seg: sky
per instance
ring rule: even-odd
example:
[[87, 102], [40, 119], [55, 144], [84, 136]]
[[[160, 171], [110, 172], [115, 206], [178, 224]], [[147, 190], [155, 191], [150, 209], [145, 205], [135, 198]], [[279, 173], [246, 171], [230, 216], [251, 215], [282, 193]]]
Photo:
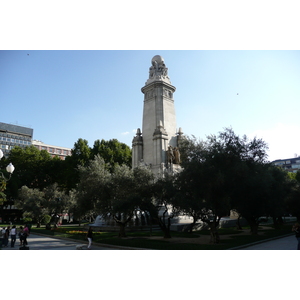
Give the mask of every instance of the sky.
[[174, 96], [177, 124], [186, 135], [204, 139], [211, 134], [216, 134], [230, 126], [237, 135], [262, 138], [269, 146], [269, 160], [290, 158], [300, 154], [300, 125], [299, 121], [300, 101], [300, 52], [295, 50], [119, 50], [1, 50], [0, 54], [0, 101], [2, 105], [0, 113], [0, 122], [29, 127], [34, 130], [33, 139], [52, 145], [73, 148], [75, 142], [80, 138], [86, 139], [91, 147], [97, 139], [116, 139], [130, 146], [137, 129], [142, 127], [143, 97], [141, 90], [148, 78], [152, 57], [156, 55], [163, 56], [172, 85], [176, 87]]

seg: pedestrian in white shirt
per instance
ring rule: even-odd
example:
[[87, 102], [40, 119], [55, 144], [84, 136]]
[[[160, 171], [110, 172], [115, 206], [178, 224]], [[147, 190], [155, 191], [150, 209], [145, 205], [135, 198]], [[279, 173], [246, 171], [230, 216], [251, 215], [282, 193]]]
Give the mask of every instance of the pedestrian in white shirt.
[[17, 233], [16, 226], [14, 225], [11, 230], [10, 232], [11, 240], [11, 248], [13, 248], [15, 244], [16, 240]]

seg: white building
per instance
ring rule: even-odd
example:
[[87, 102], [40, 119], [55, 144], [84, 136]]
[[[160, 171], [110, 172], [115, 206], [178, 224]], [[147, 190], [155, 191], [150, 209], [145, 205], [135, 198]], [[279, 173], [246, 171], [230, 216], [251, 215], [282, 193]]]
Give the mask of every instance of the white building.
[[282, 159], [276, 160], [272, 162], [272, 164], [280, 167], [289, 172], [296, 173], [300, 170], [300, 157], [293, 157], [295, 158]]
[[63, 160], [65, 160], [66, 157], [71, 155], [71, 148], [62, 147], [58, 146], [49, 145], [37, 140], [32, 140], [32, 145], [34, 145], [37, 149], [42, 150], [46, 150], [52, 157], [57, 156]]

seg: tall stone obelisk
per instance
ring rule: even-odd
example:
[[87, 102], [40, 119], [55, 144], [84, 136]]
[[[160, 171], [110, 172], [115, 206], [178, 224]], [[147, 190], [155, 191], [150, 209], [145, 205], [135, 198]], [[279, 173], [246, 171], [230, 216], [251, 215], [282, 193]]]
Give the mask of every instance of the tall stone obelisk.
[[180, 168], [180, 155], [178, 149], [178, 143], [182, 134], [181, 129], [177, 133], [176, 124], [176, 116], [173, 95], [176, 89], [171, 83], [168, 74], [168, 69], [165, 65], [164, 60], [161, 56], [157, 55], [152, 58], [152, 64], [149, 70], [149, 77], [143, 88], [141, 89], [144, 95], [143, 121], [142, 128], [142, 132], [138, 128], [137, 133], [132, 142], [132, 164], [133, 168], [140, 166], [147, 166], [152, 170], [154, 174], [163, 174], [165, 171], [170, 172], [174, 172]]

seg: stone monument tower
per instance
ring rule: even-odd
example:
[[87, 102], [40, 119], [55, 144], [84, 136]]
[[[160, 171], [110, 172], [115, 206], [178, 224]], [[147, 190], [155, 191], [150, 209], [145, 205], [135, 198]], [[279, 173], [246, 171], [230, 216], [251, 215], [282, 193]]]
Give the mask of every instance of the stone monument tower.
[[144, 95], [143, 122], [142, 127], [142, 132], [138, 127], [136, 135], [133, 139], [132, 144], [132, 164], [133, 168], [140, 166], [148, 166], [156, 175], [160, 174], [162, 175], [166, 172], [174, 173], [180, 169], [180, 154], [178, 148], [178, 144], [182, 134], [181, 127], [177, 133], [176, 124], [176, 118], [173, 95], [176, 89], [171, 83], [168, 74], [168, 69], [164, 63], [164, 59], [161, 56], [157, 55], [152, 58], [151, 65], [149, 69], [149, 78], [141, 90]]

